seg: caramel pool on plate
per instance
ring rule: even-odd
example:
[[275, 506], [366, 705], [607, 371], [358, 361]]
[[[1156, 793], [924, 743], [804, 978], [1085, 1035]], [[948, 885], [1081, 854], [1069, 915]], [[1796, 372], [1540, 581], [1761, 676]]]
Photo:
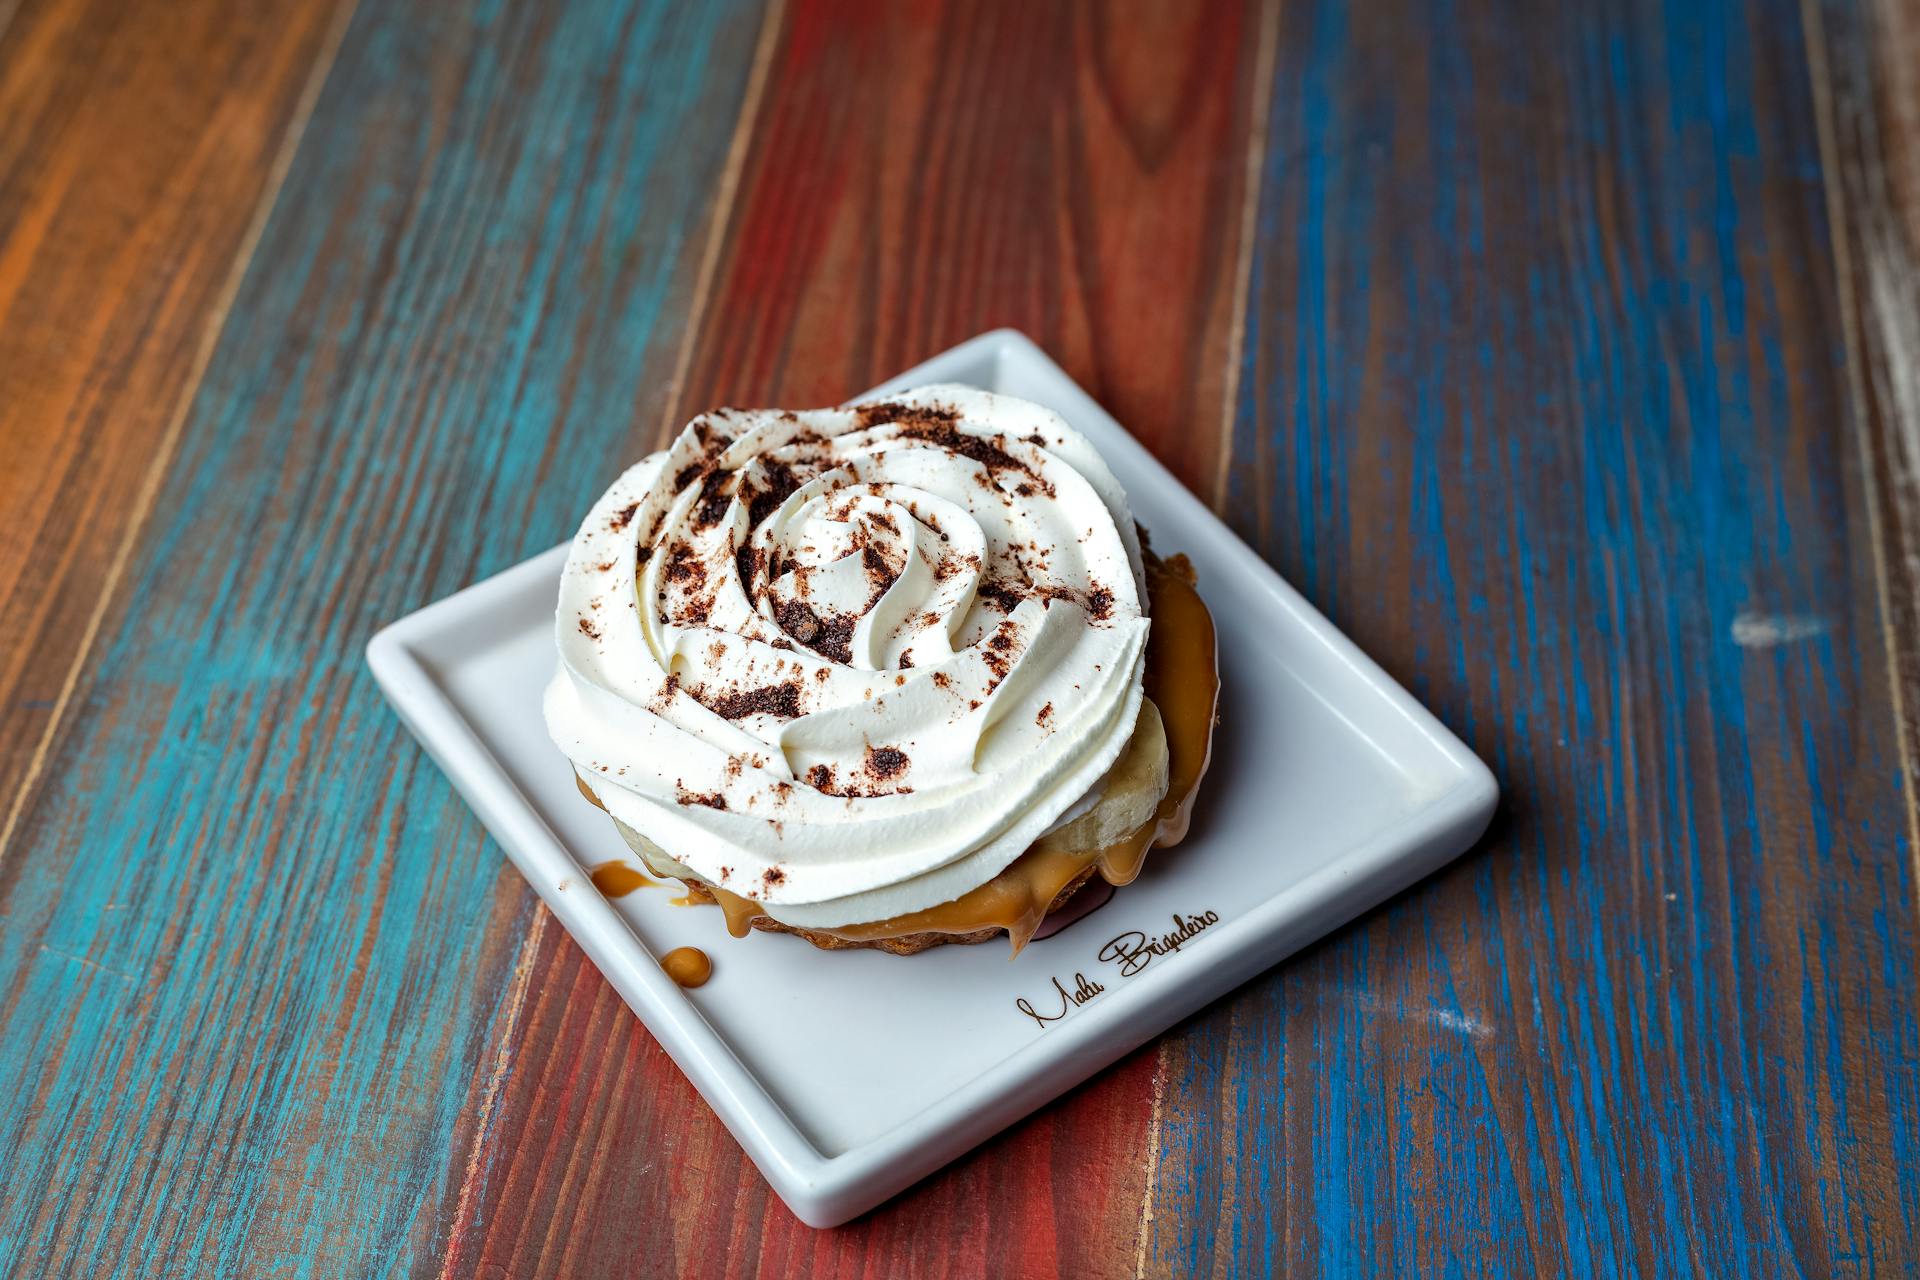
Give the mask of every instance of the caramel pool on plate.
[[657, 883], [637, 869], [622, 861], [614, 860], [595, 865], [590, 872], [591, 881], [603, 895], [609, 898], [621, 897], [641, 888]]
[[668, 952], [660, 961], [663, 970], [682, 988], [694, 988], [702, 985], [711, 977], [712, 967], [711, 960], [704, 951], [693, 947], [680, 947]]

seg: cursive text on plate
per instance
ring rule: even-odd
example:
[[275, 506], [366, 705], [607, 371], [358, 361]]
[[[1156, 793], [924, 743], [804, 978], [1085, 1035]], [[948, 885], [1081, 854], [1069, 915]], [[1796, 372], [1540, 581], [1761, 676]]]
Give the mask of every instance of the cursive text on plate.
[[1100, 950], [1099, 959], [1119, 964], [1122, 977], [1130, 977], [1146, 968], [1153, 958], [1177, 952], [1183, 944], [1220, 920], [1215, 912], [1209, 910], [1195, 916], [1185, 916], [1174, 912], [1175, 929], [1157, 936], [1150, 936], [1142, 931], [1130, 931], [1113, 938]]
[[[1220, 917], [1212, 909], [1191, 915], [1173, 913], [1173, 929], [1154, 936], [1140, 929], [1125, 932], [1108, 941], [1098, 952], [1098, 960], [1118, 966], [1118, 978], [1131, 978], [1145, 969], [1155, 957], [1173, 954], [1194, 937], [1219, 922]], [[1104, 992], [1106, 986], [1077, 971], [1070, 986], [1057, 976], [1050, 978], [1052, 991], [1041, 997], [1038, 1004], [1024, 995], [1015, 1000], [1016, 1009], [1043, 1029]]]
[[1021, 1012], [1032, 1018], [1043, 1028], [1049, 1023], [1064, 1017], [1070, 1009], [1085, 1004], [1106, 989], [1099, 982], [1091, 982], [1081, 973], [1075, 973], [1075, 986], [1069, 990], [1057, 976], [1052, 979], [1052, 985], [1059, 1000], [1058, 1012], [1042, 1013], [1025, 997], [1018, 998], [1016, 1005]]

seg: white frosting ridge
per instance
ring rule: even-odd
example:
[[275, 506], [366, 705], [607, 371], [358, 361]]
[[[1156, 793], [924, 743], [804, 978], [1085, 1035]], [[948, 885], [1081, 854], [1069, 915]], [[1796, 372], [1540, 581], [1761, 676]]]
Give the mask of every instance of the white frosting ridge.
[[778, 921], [821, 928], [888, 918], [948, 901], [992, 878], [1043, 833], [1086, 810], [1135, 726], [1148, 625], [1140, 551], [1123, 491], [1090, 444], [1047, 408], [961, 386], [932, 386], [883, 401], [809, 412], [719, 410], [694, 419], [671, 446], [628, 469], [595, 505], [571, 546], [555, 622], [561, 666], [544, 699], [548, 730], [609, 811], [705, 879], [762, 903]]

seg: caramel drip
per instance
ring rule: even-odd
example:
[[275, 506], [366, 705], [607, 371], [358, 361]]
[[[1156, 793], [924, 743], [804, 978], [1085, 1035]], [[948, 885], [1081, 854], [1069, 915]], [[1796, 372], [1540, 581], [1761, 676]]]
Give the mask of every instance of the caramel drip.
[[674, 982], [683, 988], [696, 988], [708, 981], [712, 971], [712, 962], [704, 951], [691, 947], [680, 947], [668, 952], [660, 961], [662, 968]]
[[637, 869], [619, 860], [600, 863], [591, 869], [590, 875], [593, 885], [607, 898], [619, 898], [638, 889], [655, 885], [655, 881]]
[[[1005, 928], [1017, 955], [1067, 888], [1094, 870], [1115, 887], [1130, 884], [1139, 874], [1149, 849], [1176, 845], [1187, 835], [1195, 796], [1209, 764], [1219, 689], [1215, 627], [1210, 613], [1196, 590], [1194, 570], [1184, 554], [1164, 560], [1147, 557], [1150, 630], [1145, 662], [1144, 691], [1160, 711], [1168, 749], [1168, 790], [1151, 818], [1122, 839], [1101, 849], [1067, 851], [1034, 846], [992, 879], [948, 903], [879, 921], [809, 930], [851, 942], [869, 942], [928, 932], [958, 935]], [[704, 885], [724, 912], [730, 935], [743, 939], [763, 912], [760, 903], [714, 885]], [[582, 794], [599, 804], [586, 782], [575, 775]], [[691, 893], [675, 903], [689, 905], [700, 900]]]
[[[706, 886], [725, 913], [730, 935], [741, 938], [748, 935], [751, 920], [760, 914], [759, 904], [716, 886]], [[684, 907], [705, 905], [707, 900], [690, 888], [685, 894], [669, 900], [670, 905]], [[601, 864], [593, 870], [594, 883], [610, 896], [618, 896], [640, 885], [630, 885], [611, 894], [600, 882], [601, 874], [606, 868], [623, 866], [617, 862]], [[585, 779], [575, 773], [576, 787], [585, 798], [604, 811], [605, 807]], [[650, 885], [656, 883], [637, 872], [630, 873], [640, 878], [640, 883]], [[668, 876], [650, 864], [648, 869], [656, 875]]]
[[576, 788], [591, 804], [605, 812], [605, 806], [587, 783], [576, 770], [575, 774]]
[[724, 913], [729, 933], [736, 938], [745, 938], [750, 931], [752, 920], [762, 914], [759, 903], [715, 886], [706, 886]]
[[[1152, 845], [1171, 847], [1187, 835], [1196, 794], [1211, 761], [1212, 732], [1217, 718], [1219, 687], [1216, 635], [1212, 616], [1195, 588], [1195, 571], [1185, 555], [1175, 555], [1164, 561], [1148, 558], [1152, 627], [1147, 648], [1143, 682], [1146, 695], [1154, 701], [1161, 713], [1169, 750], [1169, 787], [1156, 815]], [[1123, 879], [1107, 878], [1116, 886], [1130, 882], [1132, 874]]]

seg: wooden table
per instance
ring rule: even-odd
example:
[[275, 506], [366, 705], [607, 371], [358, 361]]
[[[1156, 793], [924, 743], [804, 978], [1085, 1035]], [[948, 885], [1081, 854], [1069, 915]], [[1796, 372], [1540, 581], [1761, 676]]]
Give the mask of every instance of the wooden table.
[[[663, 1274], [924, 1276], [1310, 1273], [1899, 1274], [1920, 1265], [1920, 778], [1920, 9], [1897, 1], [1135, 5], [443, 0], [0, 0], [0, 1272], [71, 1275]], [[1507, 797], [1491, 836], [1449, 870], [1251, 984], [883, 1209], [832, 1233], [799, 1226], [381, 703], [361, 656], [375, 626], [561, 540], [611, 474], [709, 403], [829, 403], [965, 336], [1002, 324], [1032, 333], [1295, 583], [1495, 766]]]

